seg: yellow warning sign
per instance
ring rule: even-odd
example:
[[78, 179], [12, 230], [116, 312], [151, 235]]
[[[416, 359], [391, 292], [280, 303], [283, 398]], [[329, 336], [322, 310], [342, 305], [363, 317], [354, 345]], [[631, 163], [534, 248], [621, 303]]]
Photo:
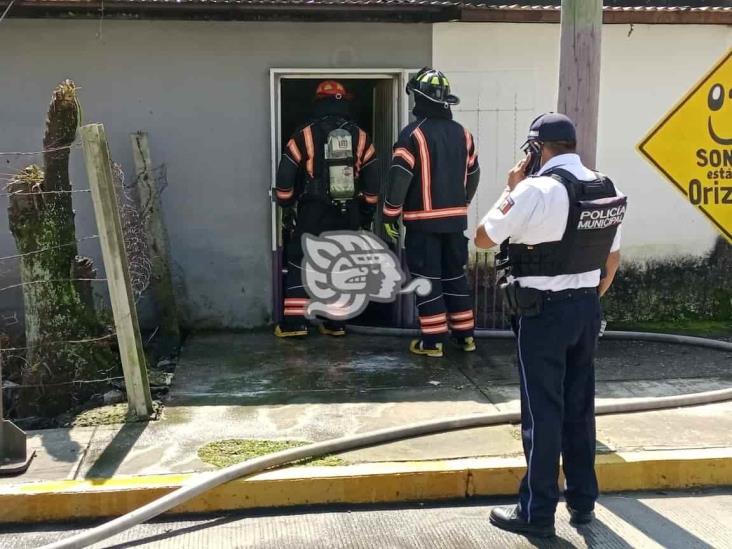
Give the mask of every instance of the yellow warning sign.
[[687, 200], [711, 220], [726, 238], [732, 244], [732, 49], [702, 79], [656, 126], [638, 146], [639, 150], [683, 193]]

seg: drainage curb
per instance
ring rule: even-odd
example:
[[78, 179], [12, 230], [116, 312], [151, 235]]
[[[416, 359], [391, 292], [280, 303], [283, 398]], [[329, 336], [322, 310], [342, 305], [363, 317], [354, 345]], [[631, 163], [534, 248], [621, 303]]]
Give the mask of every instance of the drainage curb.
[[[385, 503], [457, 499], [475, 496], [511, 495], [516, 493], [519, 482], [525, 471], [525, 460], [521, 457], [504, 458], [471, 458], [443, 461], [372, 463], [332, 467], [297, 467], [265, 472], [221, 486], [171, 510], [170, 514], [199, 513], [240, 509], [271, 508], [319, 504], [344, 504]], [[109, 479], [31, 483], [0, 487], [0, 523], [60, 521], [120, 516], [172, 491], [198, 475], [177, 475], [116, 477]], [[618, 491], [669, 489], [732, 485], [732, 447], [694, 450], [656, 450], [598, 455], [596, 469], [601, 490], [609, 492]]]

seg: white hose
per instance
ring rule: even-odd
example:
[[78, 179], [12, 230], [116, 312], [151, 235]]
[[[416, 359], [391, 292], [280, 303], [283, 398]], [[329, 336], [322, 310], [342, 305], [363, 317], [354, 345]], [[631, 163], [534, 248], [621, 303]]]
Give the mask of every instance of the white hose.
[[[679, 344], [696, 346], [725, 351], [732, 351], [732, 342], [728, 342], [700, 337], [678, 335], [672, 334], [644, 332], [616, 331], [605, 331], [602, 338], [606, 340], [633, 340]], [[349, 333], [384, 336], [418, 336], [420, 332], [416, 329], [388, 328], [353, 325], [348, 325]], [[511, 339], [515, 337], [513, 332], [509, 330], [475, 330], [475, 337], [481, 339]]]
[[[85, 547], [110, 537], [157, 516], [205, 492], [232, 480], [255, 474], [267, 469], [295, 461], [427, 435], [463, 429], [520, 422], [520, 412], [478, 414], [445, 420], [425, 422], [349, 436], [273, 453], [197, 477], [175, 491], [111, 521], [66, 539], [45, 546], [41, 549], [76, 549]], [[596, 404], [596, 415], [602, 415], [664, 409], [720, 402], [732, 399], [732, 388], [699, 393], [666, 397], [621, 399], [619, 402]], [[732, 343], [693, 337], [627, 332], [606, 332], [605, 337], [612, 333], [612, 339], [640, 339], [689, 344], [723, 350], [732, 351]], [[407, 335], [408, 331], [399, 329], [352, 327], [350, 331], [382, 335]], [[513, 338], [512, 332], [498, 332], [478, 331], [477, 337]]]

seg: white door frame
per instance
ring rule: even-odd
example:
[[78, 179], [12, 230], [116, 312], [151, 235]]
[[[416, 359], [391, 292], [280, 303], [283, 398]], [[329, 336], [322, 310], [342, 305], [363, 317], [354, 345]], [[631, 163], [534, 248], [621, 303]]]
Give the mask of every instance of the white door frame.
[[[409, 123], [409, 100], [404, 90], [411, 74], [416, 73], [418, 69], [389, 68], [385, 69], [376, 68], [364, 69], [355, 68], [345, 69], [322, 68], [270, 68], [270, 109], [271, 161], [271, 181], [269, 193], [271, 204], [271, 248], [273, 255], [277, 250], [277, 206], [273, 196], [273, 191], [276, 181], [276, 174], [282, 148], [280, 103], [281, 105], [281, 80], [286, 79], [349, 79], [392, 80], [394, 84], [394, 97], [398, 98], [397, 108], [394, 112], [393, 126], [394, 130], [393, 141], [397, 140], [399, 131]], [[277, 295], [277, 291], [273, 287], [273, 296]], [[273, 303], [273, 314], [276, 310], [276, 304]]]
[[[408, 98], [403, 91], [409, 78], [409, 73], [414, 73], [415, 69], [350, 69], [304, 68], [290, 69], [282, 68], [271, 68], [270, 73], [270, 123], [271, 145], [271, 175], [270, 198], [276, 181], [276, 173], [282, 147], [280, 102], [281, 104], [281, 80], [285, 78], [314, 79], [326, 79], [335, 77], [343, 79], [376, 79], [393, 80], [395, 88], [394, 96], [399, 98], [398, 108], [394, 112], [393, 126], [395, 130], [394, 141], [396, 141], [399, 130], [409, 123], [409, 105]], [[277, 251], [276, 207], [275, 200], [271, 200], [271, 251]]]

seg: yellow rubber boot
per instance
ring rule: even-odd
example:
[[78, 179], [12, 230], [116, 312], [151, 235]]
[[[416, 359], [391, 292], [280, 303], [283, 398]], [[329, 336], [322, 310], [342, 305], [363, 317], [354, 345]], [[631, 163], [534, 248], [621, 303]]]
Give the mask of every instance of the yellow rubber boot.
[[458, 344], [464, 352], [474, 352], [477, 348], [474, 337], [465, 337], [458, 340]]
[[410, 352], [417, 355], [424, 356], [432, 357], [436, 358], [443, 357], [443, 343], [436, 343], [434, 347], [425, 347], [424, 342], [420, 339], [414, 339], [410, 344]]
[[306, 325], [298, 326], [286, 326], [284, 327], [279, 324], [275, 326], [274, 335], [279, 338], [298, 337], [303, 337], [308, 335], [308, 330]]
[[323, 335], [334, 337], [341, 337], [346, 335], [345, 327], [341, 326], [328, 326], [322, 323], [319, 327], [319, 332]]

